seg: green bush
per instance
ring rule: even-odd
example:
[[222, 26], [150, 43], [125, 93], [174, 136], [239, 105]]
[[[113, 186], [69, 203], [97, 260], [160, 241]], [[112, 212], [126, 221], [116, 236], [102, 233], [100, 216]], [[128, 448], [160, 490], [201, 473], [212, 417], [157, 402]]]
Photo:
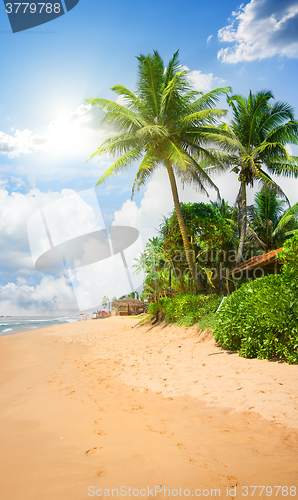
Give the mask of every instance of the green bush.
[[216, 316], [216, 325], [213, 333], [216, 341], [220, 342], [222, 346], [239, 352], [241, 356], [249, 358], [269, 359], [273, 357], [282, 358], [289, 363], [298, 363], [298, 283], [296, 278], [286, 273], [279, 275], [269, 275], [255, 280], [243, 285], [240, 289], [232, 293], [230, 297], [225, 300]]
[[151, 314], [164, 316], [167, 322], [176, 323], [179, 325], [190, 326], [199, 322], [202, 318], [215, 312], [219, 305], [221, 298], [216, 295], [205, 295], [181, 294], [172, 299], [168, 298], [162, 298], [158, 301], [149, 305], [149, 311]]
[[284, 245], [284, 249], [280, 252], [279, 251], [278, 257], [281, 263], [283, 263], [282, 272], [284, 275], [291, 276], [298, 276], [298, 233], [295, 233], [293, 237], [286, 241]]

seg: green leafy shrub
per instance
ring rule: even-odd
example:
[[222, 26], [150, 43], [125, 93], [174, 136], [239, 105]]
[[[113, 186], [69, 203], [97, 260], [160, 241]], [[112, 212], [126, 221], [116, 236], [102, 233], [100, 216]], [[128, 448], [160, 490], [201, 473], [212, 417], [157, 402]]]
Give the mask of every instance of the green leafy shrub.
[[293, 278], [298, 276], [298, 233], [295, 233], [293, 237], [285, 242], [283, 250], [279, 252], [278, 256], [279, 260], [283, 263], [282, 271], [283, 275], [292, 276]]
[[213, 333], [216, 341], [220, 342], [222, 346], [239, 352], [241, 356], [249, 358], [269, 359], [273, 357], [282, 358], [289, 363], [298, 363], [298, 279], [287, 273], [279, 275], [269, 275], [255, 280], [243, 285], [240, 289], [234, 292], [225, 300], [216, 316], [216, 325]]
[[214, 294], [210, 295], [179, 294], [176, 298], [171, 299], [169, 298], [162, 298], [158, 301], [149, 305], [149, 312], [157, 316], [165, 317], [167, 322], [176, 323], [179, 325], [190, 326], [199, 322], [202, 318], [215, 312], [219, 305], [221, 298]]

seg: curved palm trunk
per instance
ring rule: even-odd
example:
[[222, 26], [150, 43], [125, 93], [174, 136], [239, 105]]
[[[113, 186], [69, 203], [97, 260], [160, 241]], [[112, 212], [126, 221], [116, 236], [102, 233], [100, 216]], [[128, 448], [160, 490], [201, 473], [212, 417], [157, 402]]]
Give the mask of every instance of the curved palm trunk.
[[193, 253], [191, 249], [186, 227], [183, 217], [180, 205], [178, 193], [177, 186], [173, 170], [170, 162], [165, 162], [169, 177], [171, 186], [174, 204], [181, 233], [187, 261], [192, 277], [194, 281], [197, 292], [201, 292], [201, 293], [205, 291], [203, 286], [197, 275], [195, 264], [193, 258]]
[[236, 266], [239, 265], [242, 259], [246, 234], [247, 222], [247, 214], [246, 193], [246, 182], [242, 175], [241, 186], [241, 201], [240, 205], [241, 209], [241, 219], [240, 238], [239, 245], [236, 258]]

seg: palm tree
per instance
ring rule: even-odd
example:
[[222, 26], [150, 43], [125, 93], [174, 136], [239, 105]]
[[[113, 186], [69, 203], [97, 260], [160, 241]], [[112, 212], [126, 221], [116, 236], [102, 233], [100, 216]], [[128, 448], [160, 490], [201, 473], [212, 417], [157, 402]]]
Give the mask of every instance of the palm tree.
[[288, 236], [298, 231], [298, 224], [297, 220], [298, 210], [298, 202], [292, 207], [286, 210], [284, 208], [285, 201], [277, 199], [275, 190], [265, 185], [260, 192], [255, 195], [255, 205], [248, 207], [248, 219], [250, 224], [247, 229], [248, 238], [256, 245], [267, 252], [275, 248], [279, 248]]
[[121, 155], [100, 178], [97, 185], [136, 161], [140, 163], [133, 185], [132, 194], [143, 186], [157, 168], [163, 165], [167, 170], [182, 237], [188, 265], [197, 290], [202, 290], [202, 286], [197, 275], [185, 224], [182, 215], [176, 181], [177, 175], [184, 183], [194, 183], [202, 192], [207, 193], [206, 187], [218, 189], [200, 164], [201, 158], [214, 157], [207, 147], [212, 135], [213, 142], [221, 133], [215, 125], [217, 118], [226, 114], [225, 110], [214, 108], [219, 96], [228, 92], [230, 88], [218, 88], [205, 94], [192, 90], [187, 77], [187, 71], [183, 70], [178, 60], [178, 52], [176, 52], [166, 68], [156, 50], [152, 55], [138, 57], [139, 67], [137, 90], [136, 94], [119, 84], [111, 89], [124, 99], [126, 106], [104, 99], [88, 99], [87, 102], [100, 108], [106, 113], [104, 121], [120, 130], [120, 133], [106, 140], [92, 156], [104, 153]]
[[233, 117], [230, 125], [225, 124], [220, 127], [226, 138], [222, 138], [222, 146], [224, 151], [216, 153], [219, 161], [238, 175], [240, 188], [237, 199], [239, 208], [240, 238], [236, 259], [236, 266], [241, 262], [247, 227], [247, 185], [253, 186], [254, 181], [259, 181], [263, 184], [271, 185], [282, 195], [287, 199], [281, 189], [268, 174], [280, 174], [286, 176], [298, 176], [298, 158], [290, 156], [286, 149], [286, 144], [297, 144], [298, 123], [294, 118], [293, 108], [285, 102], [269, 103], [273, 98], [272, 92], [264, 91], [256, 94], [250, 93], [248, 99], [236, 94], [228, 98], [228, 102], [232, 109]]

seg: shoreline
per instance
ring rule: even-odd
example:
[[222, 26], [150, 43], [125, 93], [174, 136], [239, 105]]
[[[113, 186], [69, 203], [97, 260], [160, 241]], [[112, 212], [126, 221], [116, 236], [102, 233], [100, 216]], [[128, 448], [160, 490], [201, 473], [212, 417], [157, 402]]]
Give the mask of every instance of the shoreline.
[[[267, 420], [255, 411], [234, 411], [240, 403], [236, 393], [234, 408], [231, 404], [222, 405], [221, 395], [222, 389], [217, 376], [218, 365], [229, 370], [231, 377], [225, 379], [226, 401], [230, 403], [234, 389], [231, 370], [239, 370], [235, 355], [213, 355], [222, 351], [210, 341], [199, 343], [197, 334], [172, 327], [151, 330], [147, 327], [132, 327], [139, 319], [109, 319], [102, 321], [89, 321], [48, 327], [42, 330], [5, 336], [0, 339], [1, 350], [0, 376], [1, 383], [0, 410], [1, 448], [0, 465], [2, 469], [1, 491], [5, 499], [81, 500], [96, 496], [91, 488], [110, 489], [125, 486], [139, 489], [161, 485], [167, 488], [187, 488], [193, 493], [196, 488], [219, 488], [222, 496], [236, 487], [238, 493], [230, 498], [241, 496], [241, 489], [246, 485], [297, 485], [298, 427], [289, 409], [284, 417], [292, 426]], [[187, 394], [198, 385], [189, 376], [193, 369], [191, 351], [197, 363], [196, 377], [202, 368], [198, 361], [207, 360], [214, 379], [209, 378], [209, 392], [215, 390], [212, 384], [216, 381], [218, 397], [215, 404], [198, 397]], [[281, 365], [274, 376], [285, 384], [285, 392], [294, 411], [297, 404], [291, 384], [296, 384], [297, 369], [290, 372], [291, 365]], [[258, 367], [265, 401], [268, 392], [276, 390], [273, 383], [270, 390], [262, 381], [265, 374], [270, 380], [272, 363], [256, 360], [238, 359], [249, 369], [252, 361], [257, 361], [248, 372], [254, 373]], [[237, 380], [247, 384], [247, 375], [242, 368]], [[166, 349], [174, 368], [164, 366]], [[155, 498], [170, 498], [160, 491]], [[184, 359], [189, 359], [188, 367], [184, 366]], [[294, 380], [287, 383], [288, 373]], [[279, 492], [276, 498], [285, 498]]]
[[[67, 323], [72, 323], [77, 321], [76, 319], [68, 316], [66, 321], [60, 321], [61, 318], [65, 319], [65, 316], [61, 317], [54, 316], [45, 318], [44, 320], [44, 316], [37, 317], [35, 316], [1, 316], [2, 324], [0, 320], [0, 337], [3, 337], [9, 335], [13, 335], [17, 333], [28, 332], [46, 328], [53, 325], [53, 324], [60, 325]], [[4, 325], [7, 328], [1, 329]]]

